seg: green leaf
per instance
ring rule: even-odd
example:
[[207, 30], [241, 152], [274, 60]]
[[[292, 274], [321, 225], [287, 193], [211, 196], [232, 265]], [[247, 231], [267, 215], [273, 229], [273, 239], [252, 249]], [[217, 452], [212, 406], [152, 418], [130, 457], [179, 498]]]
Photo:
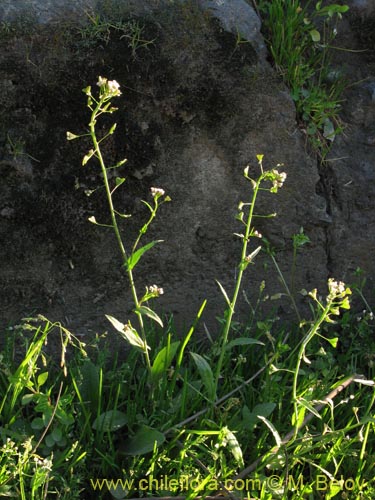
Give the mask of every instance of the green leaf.
[[121, 335], [126, 340], [135, 347], [139, 349], [143, 352], [147, 349], [151, 349], [148, 345], [144, 343], [142, 339], [134, 328], [129, 324], [124, 324], [120, 322], [115, 318], [109, 315], [105, 315], [107, 319], [111, 322], [114, 327]]
[[218, 280], [215, 280], [219, 287], [224, 297], [229, 308], [232, 309], [231, 303], [227, 294], [224, 288]]
[[99, 407], [99, 384], [100, 386], [99, 368], [88, 358], [83, 364], [80, 370], [81, 380], [79, 387], [79, 391], [81, 395], [82, 399], [89, 408], [92, 414], [96, 415]]
[[96, 418], [92, 425], [93, 430], [98, 430], [104, 432], [112, 432], [118, 430], [127, 424], [128, 420], [127, 415], [120, 411], [116, 410], [110, 410], [103, 413]]
[[132, 270], [138, 262], [142, 255], [158, 243], [162, 242], [164, 240], [156, 240], [151, 242], [140, 248], [136, 251], [128, 258], [126, 263], [125, 265], [128, 271]]
[[33, 401], [37, 400], [38, 396], [34, 394], [25, 394], [22, 398], [21, 404], [24, 405], [26, 405]]
[[39, 375], [37, 379], [37, 383], [39, 387], [43, 385], [46, 381], [48, 377], [48, 372], [44, 372], [40, 374]]
[[40, 430], [45, 427], [42, 418], [38, 417], [34, 419], [33, 419], [31, 423], [31, 428], [34, 430]]
[[142, 455], [153, 451], [155, 445], [160, 446], [165, 440], [165, 435], [157, 430], [148, 426], [143, 425], [136, 433], [133, 437], [127, 440], [124, 445], [124, 454], [132, 456]]
[[275, 427], [269, 420], [264, 417], [260, 415], [258, 415], [258, 418], [265, 423], [265, 424], [271, 431], [275, 439], [276, 444], [279, 448], [282, 444], [282, 440], [278, 432]]
[[310, 35], [314, 43], [315, 42], [319, 42], [321, 37], [320, 38], [320, 34], [317, 30], [313, 29], [314, 30], [310, 30]]
[[299, 404], [305, 408], [311, 413], [320, 419], [322, 418], [318, 411], [314, 408], [314, 406], [310, 404], [311, 403], [306, 400], [307, 399], [301, 398], [298, 400], [298, 404]]
[[324, 137], [332, 142], [334, 141], [335, 137], [335, 129], [333, 124], [332, 121], [327, 118], [324, 123], [324, 128], [323, 135]]
[[168, 345], [161, 349], [155, 358], [151, 370], [151, 374], [152, 382], [156, 382], [162, 375], [164, 373], [168, 370], [181, 342], [177, 341], [172, 343], [173, 344]]
[[139, 307], [135, 309], [135, 312], [143, 316], [146, 316], [153, 320], [157, 323], [162, 327], [163, 327], [163, 323], [159, 316], [151, 309], [149, 307], [145, 306], [139, 306]]
[[257, 423], [259, 423], [259, 416], [268, 417], [272, 413], [276, 406], [276, 403], [262, 403], [255, 406], [251, 412], [247, 406], [244, 406], [242, 410], [243, 424], [245, 429], [253, 430]]
[[200, 355], [196, 353], [190, 352], [196, 365], [202, 380], [207, 392], [208, 398], [210, 401], [214, 401], [216, 398], [216, 393], [215, 388], [214, 377], [210, 366], [206, 360]]
[[229, 350], [236, 346], [251, 345], [256, 344], [261, 345], [265, 345], [264, 343], [256, 339], [250, 338], [241, 337], [231, 341], [227, 344], [226, 349]]
[[223, 436], [225, 438], [228, 448], [232, 454], [237, 464], [239, 464], [242, 468], [244, 465], [243, 456], [241, 448], [238, 441], [236, 437], [232, 431], [226, 427], [225, 426], [222, 430]]
[[55, 442], [57, 443], [61, 441], [63, 437], [62, 431], [60, 427], [56, 427], [52, 432], [52, 434], [51, 434]]

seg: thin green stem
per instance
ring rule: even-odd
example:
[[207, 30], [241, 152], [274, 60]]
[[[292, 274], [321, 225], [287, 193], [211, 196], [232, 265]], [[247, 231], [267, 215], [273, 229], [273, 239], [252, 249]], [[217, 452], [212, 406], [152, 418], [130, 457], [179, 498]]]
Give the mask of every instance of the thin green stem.
[[292, 392], [294, 409], [295, 419], [295, 426], [293, 440], [297, 437], [298, 429], [299, 431], [298, 416], [297, 386], [298, 377], [302, 360], [305, 356], [306, 347], [316, 334], [319, 330], [321, 325], [325, 320], [330, 311], [332, 305], [332, 301], [328, 301], [327, 305], [324, 309], [317, 321], [313, 325], [303, 341], [299, 350], [296, 367], [294, 371]]
[[244, 263], [246, 262], [247, 250], [251, 230], [255, 204], [260, 185], [263, 179], [263, 173], [253, 186], [254, 190], [246, 225], [246, 229], [243, 241], [240, 265], [235, 288], [232, 299], [226, 313], [226, 320], [222, 336], [221, 346], [219, 358], [217, 365], [215, 377], [215, 388], [217, 392], [218, 383], [224, 359], [226, 346], [228, 341], [228, 337], [236, 304], [241, 286], [242, 279], [245, 267]]
[[[92, 110], [91, 119], [89, 124], [90, 130], [90, 135], [93, 143], [95, 154], [99, 161], [102, 173], [108, 203], [109, 207], [112, 225], [121, 254], [123, 264], [126, 268], [130, 284], [131, 291], [136, 310], [138, 309], [140, 304], [138, 298], [132, 270], [127, 267], [128, 257], [117, 222], [116, 211], [113, 206], [112, 193], [109, 184], [107, 170], [100, 148], [100, 141], [97, 140], [95, 128], [97, 116], [102, 113], [102, 105], [108, 100], [104, 97], [101, 97], [97, 103], [96, 107]], [[142, 339], [145, 346], [147, 346], [146, 337], [142, 315], [137, 314], [140, 327]], [[151, 371], [151, 363], [147, 347], [144, 348], [144, 353], [148, 370]]]

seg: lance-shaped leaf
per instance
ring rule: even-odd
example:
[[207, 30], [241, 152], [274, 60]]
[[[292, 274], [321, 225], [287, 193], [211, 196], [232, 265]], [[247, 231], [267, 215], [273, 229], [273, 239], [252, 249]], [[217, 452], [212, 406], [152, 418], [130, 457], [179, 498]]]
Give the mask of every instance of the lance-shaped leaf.
[[95, 430], [99, 430], [105, 432], [111, 432], [115, 431], [119, 429], [128, 423], [127, 415], [120, 411], [116, 410], [109, 410], [99, 415], [93, 422], [92, 427]]
[[211, 368], [207, 361], [200, 355], [191, 351], [191, 355], [196, 365], [202, 380], [207, 392], [208, 398], [210, 401], [214, 401], [216, 399], [216, 395], [214, 379], [213, 373]]
[[260, 345], [264, 345], [264, 343], [254, 338], [241, 337], [235, 339], [231, 341], [226, 345], [226, 349], [229, 350], [236, 346], [251, 345], [256, 344]]
[[146, 316], [158, 323], [161, 327], [163, 327], [163, 323], [159, 316], [151, 309], [149, 307], [145, 306], [139, 306], [139, 307], [135, 309], [135, 311], [136, 313], [141, 315]]
[[166, 346], [160, 350], [155, 359], [152, 366], [151, 370], [151, 374], [152, 382], [154, 383], [168, 370], [181, 342], [177, 341]]
[[142, 255], [158, 243], [162, 242], [164, 240], [156, 240], [151, 242], [140, 248], [131, 255], [130, 256], [125, 264], [125, 267], [126, 265], [128, 271], [132, 270], [135, 267]]
[[150, 348], [142, 339], [137, 332], [131, 325], [122, 323], [115, 318], [109, 315], [106, 315], [106, 318], [111, 322], [114, 327], [121, 335], [126, 340], [132, 345], [143, 352]]

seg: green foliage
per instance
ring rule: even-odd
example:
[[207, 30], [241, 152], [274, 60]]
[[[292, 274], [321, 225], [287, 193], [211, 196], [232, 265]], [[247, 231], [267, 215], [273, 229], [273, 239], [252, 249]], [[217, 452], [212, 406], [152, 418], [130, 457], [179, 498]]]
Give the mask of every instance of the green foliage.
[[343, 77], [333, 71], [330, 59], [330, 50], [334, 49], [332, 44], [337, 32], [336, 23], [349, 8], [347, 5], [329, 4], [324, 7], [322, 1], [317, 2], [314, 9], [309, 1], [302, 6], [300, 0], [261, 0], [260, 9], [263, 14], [268, 44], [275, 65], [290, 89], [292, 98], [295, 102], [299, 118], [304, 124], [304, 130], [310, 143], [324, 160], [336, 135], [343, 131], [339, 116], [341, 98], [345, 85]]
[[[139, 299], [132, 272], [146, 251], [151, 251], [156, 241], [139, 246], [161, 204], [170, 200], [160, 188], [151, 188], [151, 202], [144, 201], [150, 215], [133, 243], [128, 242], [117, 220], [123, 218], [113, 206], [112, 193], [124, 183], [123, 177], [110, 178], [100, 148], [101, 142], [115, 130], [114, 125], [98, 141], [95, 128], [100, 115], [115, 112], [110, 100], [120, 95], [119, 83], [99, 77], [99, 96], [85, 89], [91, 115], [88, 133], [94, 147], [85, 157], [84, 166], [90, 161], [101, 169], [111, 223], [103, 224], [114, 232], [134, 302], [134, 312], [139, 328], [107, 315], [109, 322], [131, 348], [121, 363], [110, 344], [99, 338], [86, 347], [66, 329], [41, 317], [36, 325], [30, 319], [10, 332], [0, 359], [0, 496], [27, 499], [97, 499], [183, 496], [188, 499], [224, 492], [236, 498], [270, 499], [351, 498], [372, 498], [375, 494], [373, 482], [373, 460], [375, 447], [374, 336], [374, 314], [364, 296], [365, 280], [359, 270], [351, 288], [330, 278], [324, 300], [316, 289], [304, 293], [311, 306], [311, 316], [303, 320], [294, 296], [294, 286], [289, 287], [277, 263], [275, 251], [254, 227], [256, 217], [273, 217], [277, 214], [256, 214], [256, 198], [264, 192], [276, 194], [286, 179], [286, 174], [276, 169], [264, 170], [263, 155], [257, 155], [257, 168], [245, 167], [244, 176], [250, 187], [250, 201], [240, 202], [236, 219], [243, 231], [236, 234], [242, 243], [237, 265], [237, 277], [231, 292], [218, 283], [226, 305], [220, 323], [220, 335], [206, 347], [194, 334], [204, 312], [206, 300], [202, 304], [187, 333], [177, 336], [171, 318], [164, 322], [148, 304], [164, 292], [158, 285], [149, 285]], [[248, 324], [235, 323], [234, 316], [244, 274], [249, 273], [263, 248], [273, 262], [298, 318], [297, 325], [282, 326], [277, 316], [262, 316], [261, 304], [265, 299], [266, 283], [260, 285], [259, 298]], [[48, 353], [46, 345], [49, 336], [57, 330], [62, 340], [60, 362]], [[292, 237], [294, 266], [297, 255], [310, 240], [302, 229]], [[350, 312], [351, 291], [363, 302], [365, 309], [359, 316]], [[13, 358], [12, 342], [17, 342], [20, 361]], [[67, 139], [72, 140], [81, 137], [68, 132]]]
[[127, 20], [119, 19], [112, 15], [110, 16], [105, 16], [98, 13], [93, 13], [87, 12], [87, 22], [78, 29], [82, 42], [86, 46], [93, 46], [99, 43], [103, 43], [106, 45], [110, 42], [111, 33], [116, 33], [120, 39], [125, 39], [132, 51], [133, 57], [135, 57], [137, 52], [140, 48], [144, 48], [153, 43], [153, 40], [147, 40], [143, 38], [143, 27], [137, 20]]

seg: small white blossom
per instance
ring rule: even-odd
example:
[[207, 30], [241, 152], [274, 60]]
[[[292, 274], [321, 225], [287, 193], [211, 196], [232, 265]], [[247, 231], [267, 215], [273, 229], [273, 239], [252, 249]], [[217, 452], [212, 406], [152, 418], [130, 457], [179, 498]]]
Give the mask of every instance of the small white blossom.
[[256, 230], [255, 230], [253, 234], [253, 236], [257, 237], [258, 238], [262, 238], [262, 234]]
[[341, 294], [345, 292], [345, 285], [343, 282], [339, 281], [338, 282], [332, 279], [329, 279], [328, 284], [329, 290], [332, 295], [336, 295]]
[[162, 188], [151, 187], [150, 192], [151, 190], [151, 194], [154, 198], [157, 195], [162, 196], [166, 193], [165, 192]]
[[99, 76], [99, 78], [97, 84], [100, 87], [104, 86], [107, 82], [107, 78], [106, 78]]
[[281, 188], [286, 179], [287, 175], [285, 172], [281, 172], [281, 173], [277, 170], [276, 169], [272, 170], [273, 175], [274, 173], [275, 178], [273, 182], [273, 187], [277, 189], [277, 188]]
[[152, 293], [156, 294], [158, 296], [164, 294], [164, 292], [163, 288], [159, 287], [156, 285], [151, 285], [149, 288], [149, 292]]
[[113, 94], [116, 95], [121, 95], [120, 89], [120, 85], [119, 84], [116, 80], [111, 80], [113, 81], [108, 81], [107, 86], [108, 84], [108, 91]]

